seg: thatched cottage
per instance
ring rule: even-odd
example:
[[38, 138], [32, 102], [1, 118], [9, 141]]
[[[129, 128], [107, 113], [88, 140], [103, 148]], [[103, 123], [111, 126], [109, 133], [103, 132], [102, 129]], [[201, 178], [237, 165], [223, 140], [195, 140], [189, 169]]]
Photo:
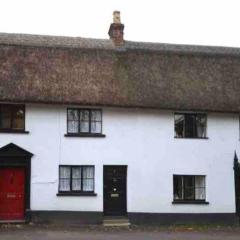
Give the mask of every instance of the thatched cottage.
[[110, 40], [0, 33], [0, 221], [27, 221], [73, 224], [98, 223], [109, 220], [109, 216], [121, 216], [119, 222], [162, 224], [167, 223], [236, 223], [239, 206], [240, 185], [239, 180], [239, 166], [237, 156], [240, 152], [239, 133], [240, 87], [240, 49], [235, 48], [179, 45], [125, 41], [123, 33], [124, 26], [121, 22], [119, 12], [114, 12], [114, 20], [109, 29]]

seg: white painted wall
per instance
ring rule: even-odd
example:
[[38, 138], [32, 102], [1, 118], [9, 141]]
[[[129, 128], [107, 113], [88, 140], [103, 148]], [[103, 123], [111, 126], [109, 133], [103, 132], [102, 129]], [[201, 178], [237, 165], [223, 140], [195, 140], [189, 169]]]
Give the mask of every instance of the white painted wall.
[[[62, 106], [40, 105], [26, 105], [26, 130], [30, 131], [30, 134], [0, 134], [0, 147], [12, 142], [33, 153], [32, 164], [31, 195], [31, 210], [63, 210], [86, 211], [103, 211], [103, 165], [128, 165], [127, 188], [127, 204], [128, 212], [189, 213], [230, 213], [235, 211], [234, 183], [233, 172], [233, 158], [235, 149], [240, 155], [239, 140], [239, 124], [238, 115], [231, 114], [209, 113], [207, 127], [208, 140], [198, 139], [174, 139], [174, 116], [172, 111], [103, 108], [103, 132], [107, 138], [70, 138], [64, 137], [66, 130], [66, 107]], [[96, 197], [57, 197], [58, 185], [58, 164], [95, 165], [95, 187]], [[201, 174], [206, 175], [206, 188], [208, 205], [173, 205], [173, 174], [189, 174], [196, 175]]]

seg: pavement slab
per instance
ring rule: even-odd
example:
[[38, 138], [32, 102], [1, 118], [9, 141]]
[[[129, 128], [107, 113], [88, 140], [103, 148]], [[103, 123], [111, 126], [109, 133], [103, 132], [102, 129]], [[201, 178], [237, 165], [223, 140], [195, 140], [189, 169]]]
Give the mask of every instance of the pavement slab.
[[19, 225], [15, 226], [9, 225], [11, 226], [0, 226], [0, 240], [70, 240], [143, 240], [240, 240], [240, 228], [238, 227], [233, 228], [227, 227], [204, 228], [194, 227], [147, 227], [115, 228], [91, 227], [72, 228], [45, 226], [23, 226]]

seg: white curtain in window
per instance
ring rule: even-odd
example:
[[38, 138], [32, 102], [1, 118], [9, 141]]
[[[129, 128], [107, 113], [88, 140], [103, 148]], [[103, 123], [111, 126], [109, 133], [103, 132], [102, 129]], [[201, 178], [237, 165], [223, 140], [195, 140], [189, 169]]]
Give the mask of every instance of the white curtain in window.
[[174, 115], [175, 121], [175, 137], [183, 137], [184, 135], [184, 115], [180, 114], [176, 114]]
[[197, 128], [197, 137], [201, 137], [202, 138], [206, 137], [205, 134], [205, 127], [203, 125], [199, 125], [198, 123]]
[[80, 113], [80, 121], [89, 121], [89, 111], [87, 110], [81, 110]]
[[70, 191], [70, 167], [60, 167], [60, 175], [59, 190], [62, 191]]
[[91, 115], [91, 120], [94, 121], [101, 121], [101, 111], [99, 110], [92, 110]]
[[198, 200], [205, 200], [205, 176], [196, 176], [195, 179], [195, 199]]
[[70, 178], [70, 167], [60, 167], [60, 178]]
[[78, 121], [78, 111], [73, 109], [69, 109], [68, 112], [68, 120], [74, 120]]
[[83, 167], [83, 191], [94, 191], [94, 168], [92, 167]]
[[206, 137], [206, 118], [202, 116], [201, 116], [197, 118], [197, 135], [198, 137], [202, 137], [202, 138]]
[[76, 167], [72, 168], [72, 190], [75, 191], [80, 191], [81, 189], [81, 168], [79, 167]]
[[91, 132], [94, 133], [101, 133], [101, 122], [91, 122]]
[[68, 132], [71, 133], [78, 133], [78, 128], [79, 122], [77, 121], [68, 121]]
[[80, 124], [80, 132], [89, 132], [89, 122], [83, 121], [81, 121]]

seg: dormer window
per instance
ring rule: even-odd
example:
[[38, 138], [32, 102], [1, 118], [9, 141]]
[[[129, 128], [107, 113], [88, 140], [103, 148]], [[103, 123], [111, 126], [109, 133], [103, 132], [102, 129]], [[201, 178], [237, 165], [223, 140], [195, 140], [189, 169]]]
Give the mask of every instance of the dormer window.
[[207, 115], [202, 113], [175, 113], [174, 120], [175, 118], [175, 138], [206, 138]]
[[0, 107], [0, 132], [9, 132], [20, 133], [25, 132], [25, 107], [24, 105], [16, 104], [1, 104]]
[[69, 108], [67, 111], [67, 134], [64, 136], [106, 136], [102, 134], [102, 111], [99, 109], [83, 109]]

